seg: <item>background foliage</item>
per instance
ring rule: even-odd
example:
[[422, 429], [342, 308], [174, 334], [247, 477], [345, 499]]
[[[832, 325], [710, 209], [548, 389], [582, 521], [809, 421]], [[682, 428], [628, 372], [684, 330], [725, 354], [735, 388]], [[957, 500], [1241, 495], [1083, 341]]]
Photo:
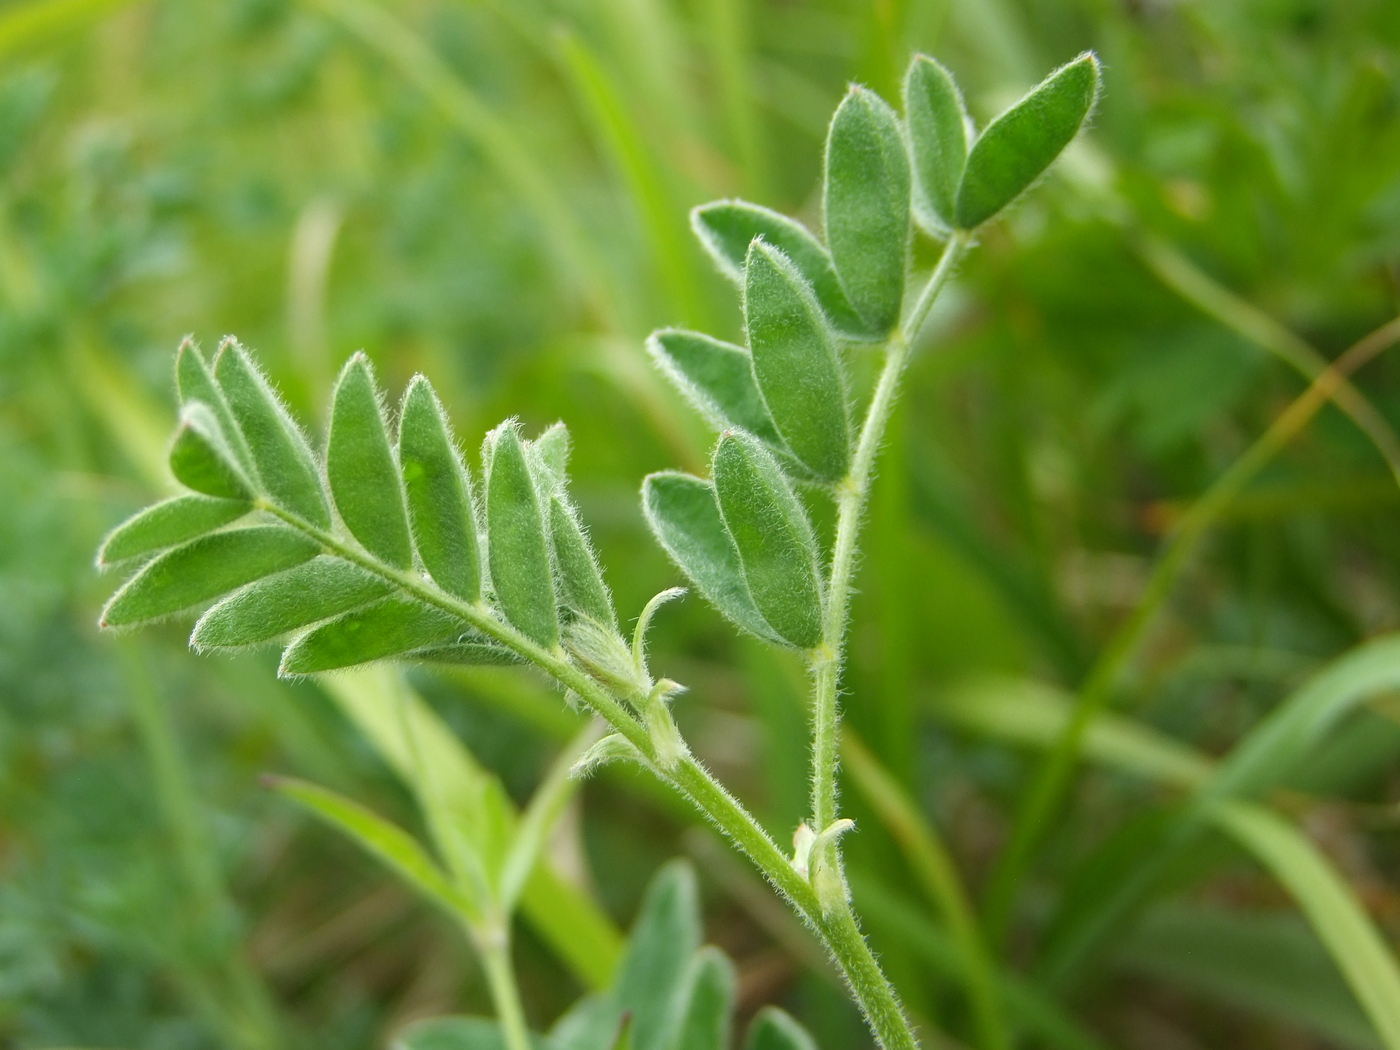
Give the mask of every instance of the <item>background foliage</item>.
[[[456, 933], [354, 850], [258, 786], [262, 771], [308, 776], [411, 824], [411, 801], [317, 686], [275, 681], [273, 657], [195, 660], [178, 625], [120, 641], [96, 636], [96, 611], [112, 583], [91, 570], [91, 553], [106, 528], [168, 488], [162, 453], [172, 414], [171, 352], [181, 336], [237, 333], [261, 358], [303, 419], [324, 421], [331, 377], [362, 346], [395, 396], [415, 371], [429, 372], [467, 440], [513, 413], [533, 432], [562, 416], [574, 433], [573, 486], [624, 616], [676, 577], [641, 522], [636, 485], [646, 471], [702, 464], [710, 438], [648, 367], [641, 341], [652, 327], [679, 323], [737, 336], [733, 299], [684, 226], [688, 205], [737, 193], [814, 221], [824, 123], [850, 78], [893, 98], [910, 49], [934, 53], [954, 71], [983, 121], [1058, 63], [1093, 47], [1106, 65], [1097, 123], [1041, 190], [988, 230], [943, 303], [895, 419], [870, 521], [845, 702], [849, 722], [941, 830], [974, 895], [980, 895], [1034, 765], [1029, 753], [947, 715], [988, 674], [1074, 686], [1142, 586], [1169, 526], [1303, 387], [1297, 373], [1262, 346], [1247, 303], [1330, 357], [1397, 312], [1400, 281], [1400, 11], [1381, 0], [1119, 3], [1114, 0], [813, 2], [229, 0], [220, 4], [52, 0], [0, 6], [0, 1034], [8, 1045], [182, 1048], [251, 1045], [227, 1019], [253, 1016], [315, 1047], [374, 1047], [411, 1018], [487, 1006], [483, 982]], [[1117, 709], [1209, 754], [1226, 751], [1314, 669], [1366, 638], [1399, 627], [1396, 484], [1363, 434], [1330, 407], [1228, 508], [1113, 701]], [[1338, 972], [1278, 885], [1224, 839], [1204, 839], [1174, 874], [1174, 891], [1121, 930], [1060, 998], [1107, 1046], [1377, 1046]], [[750, 876], [643, 779], [611, 774], [591, 783], [558, 848], [625, 927], [652, 872], [676, 853], [700, 858], [707, 935], [738, 961], [742, 1012], [780, 1001], [832, 1048], [867, 1039], [812, 947]], [[693, 686], [676, 711], [694, 748], [783, 837], [804, 814], [801, 668], [746, 642], [694, 599], [659, 617], [652, 663]], [[1400, 935], [1400, 707], [1383, 696], [1351, 717], [1286, 785], [1280, 802], [1350, 882], [1392, 945]], [[1006, 950], [1031, 972], [1056, 921], [1115, 882], [1138, 829], [1175, 800], [1167, 787], [1097, 766], [1085, 771], [1035, 866]], [[915, 1014], [967, 1030], [927, 904], [882, 820], [849, 788], [851, 878], [877, 948]], [[418, 677], [423, 693], [519, 800], [575, 722], [558, 698], [525, 674], [471, 672]], [[546, 1026], [581, 990], [527, 930], [516, 952], [531, 1021]], [[1384, 416], [1400, 422], [1400, 372], [1384, 357], [1356, 381]]]

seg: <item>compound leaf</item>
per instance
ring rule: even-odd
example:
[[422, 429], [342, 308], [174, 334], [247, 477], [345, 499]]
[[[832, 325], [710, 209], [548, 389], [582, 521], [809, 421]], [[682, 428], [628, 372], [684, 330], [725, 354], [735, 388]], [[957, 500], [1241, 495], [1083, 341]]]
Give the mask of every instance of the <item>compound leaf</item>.
[[190, 642], [197, 648], [228, 648], [251, 645], [271, 639], [295, 629], [324, 620], [386, 596], [389, 589], [387, 584], [347, 561], [322, 556], [288, 570], [255, 582], [235, 592], [208, 610], [195, 626]]
[[98, 562], [105, 565], [161, 550], [185, 542], [246, 515], [251, 509], [251, 504], [243, 500], [216, 499], [199, 495], [181, 495], [163, 501], [143, 510], [116, 527], [105, 539], [98, 554]]
[[182, 406], [180, 421], [169, 452], [169, 464], [176, 480], [196, 492], [222, 499], [248, 501], [252, 495], [250, 483], [238, 465], [212, 410], [202, 402], [192, 401]]
[[927, 229], [937, 231], [954, 227], [954, 207], [967, 155], [967, 117], [961, 94], [947, 69], [927, 55], [915, 55], [909, 67], [904, 85], [905, 109], [910, 142], [914, 191], [913, 202], [915, 217]]
[[556, 495], [549, 500], [550, 527], [561, 594], [563, 604], [601, 624], [615, 624], [615, 615], [608, 591], [589, 544], [572, 510]]
[[900, 319], [910, 239], [911, 178], [907, 153], [896, 115], [875, 93], [854, 85], [836, 111], [827, 137], [824, 194], [826, 233], [833, 263], [847, 297], [866, 322], [881, 333], [889, 331]]
[[840, 480], [848, 469], [850, 450], [850, 426], [841, 367], [833, 340], [805, 281], [781, 251], [758, 241], [750, 249], [746, 271], [744, 309], [754, 375], [774, 426], [798, 461], [819, 478], [830, 483]]
[[821, 640], [821, 587], [815, 538], [802, 506], [771, 454], [752, 436], [736, 430], [722, 435], [713, 458], [712, 472], [721, 515], [738, 553], [748, 591], [765, 621], [787, 642], [802, 649], [816, 646]]
[[772, 210], [740, 200], [723, 200], [699, 206], [691, 212], [692, 227], [722, 273], [741, 288], [744, 284], [744, 273], [748, 252], [756, 238], [784, 251], [811, 286], [828, 319], [842, 334], [855, 339], [870, 339], [880, 336], [855, 310], [842, 287], [829, 253], [805, 226]]
[[782, 446], [782, 442], [754, 377], [752, 358], [747, 350], [700, 333], [674, 329], [653, 332], [647, 343], [648, 350], [658, 366], [697, 409], [711, 422], [721, 429], [734, 426], [742, 427], [772, 445]]
[[443, 611], [406, 598], [392, 597], [344, 614], [307, 632], [290, 645], [284, 652], [279, 673], [286, 675], [302, 675], [360, 665], [450, 641], [467, 629], [463, 622]]
[[643, 482], [643, 510], [653, 534], [674, 562], [696, 586], [703, 596], [736, 626], [768, 641], [781, 644], [782, 640], [766, 622], [749, 594], [737, 552], [724, 524], [713, 485], [702, 479], [676, 471], [649, 475]]
[[731, 1015], [735, 995], [736, 977], [734, 965], [724, 953], [712, 947], [704, 947], [693, 957], [687, 979], [685, 1006], [678, 1035], [673, 1044], [676, 1050], [729, 1050], [731, 1032]]
[[231, 412], [249, 448], [264, 490], [275, 503], [318, 527], [329, 527], [330, 518], [314, 458], [306, 439], [242, 346], [230, 341], [222, 347], [215, 362], [214, 375], [227, 400]]
[[280, 526], [257, 526], [212, 533], [173, 549], [149, 562], [112, 597], [101, 615], [102, 627], [124, 626], [154, 620], [195, 606], [250, 582], [308, 561], [320, 552], [319, 544], [299, 533]]
[[412, 562], [412, 549], [402, 489], [370, 364], [363, 353], [355, 353], [345, 365], [334, 389], [331, 423], [326, 453], [326, 472], [335, 505], [349, 532], [372, 554], [396, 568], [408, 568]]
[[755, 1016], [749, 1028], [745, 1042], [745, 1050], [819, 1050], [816, 1042], [803, 1026], [783, 1010], [771, 1005], [761, 1009]]
[[954, 222], [958, 228], [971, 229], [987, 221], [1027, 189], [1074, 137], [1091, 110], [1097, 96], [1100, 79], [1099, 63], [1093, 54], [1086, 53], [1048, 76], [1041, 84], [986, 127], [969, 152], [955, 203]]
[[487, 484], [487, 540], [492, 583], [499, 604], [508, 621], [536, 642], [550, 648], [558, 643], [558, 622], [550, 559], [540, 504], [515, 425], [508, 424], [499, 429], [492, 446]]
[[428, 574], [446, 591], [469, 602], [480, 597], [481, 584], [479, 544], [468, 475], [455, 448], [443, 408], [426, 378], [416, 375], [405, 392], [399, 421], [399, 459], [410, 518], [418, 553]]

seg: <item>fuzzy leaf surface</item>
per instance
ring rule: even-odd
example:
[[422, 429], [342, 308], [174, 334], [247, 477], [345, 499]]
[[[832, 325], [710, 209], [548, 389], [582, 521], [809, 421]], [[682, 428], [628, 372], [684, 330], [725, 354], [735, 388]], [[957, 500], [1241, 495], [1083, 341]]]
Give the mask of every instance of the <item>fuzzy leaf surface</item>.
[[324, 556], [243, 587], [208, 610], [195, 626], [191, 641], [196, 648], [230, 648], [257, 644], [298, 628], [327, 619], [388, 595], [389, 585], [347, 562]]
[[898, 324], [903, 297], [910, 238], [911, 177], [907, 153], [896, 115], [877, 95], [864, 88], [852, 87], [836, 111], [827, 137], [824, 206], [827, 240], [834, 266], [849, 300], [868, 324], [883, 334]]
[[802, 505], [770, 453], [752, 436], [736, 431], [722, 436], [714, 454], [712, 473], [721, 514], [738, 554], [748, 591], [765, 621], [788, 643], [801, 648], [811, 648], [821, 641], [821, 589], [816, 541]]
[[412, 549], [403, 494], [379, 400], [379, 395], [367, 358], [360, 352], [350, 358], [336, 383], [326, 455], [326, 473], [337, 510], [352, 535], [372, 554], [396, 568], [408, 568], [412, 562]]
[[177, 350], [176, 367], [176, 380], [178, 395], [182, 405], [195, 401], [202, 402], [212, 410], [229, 445], [246, 475], [252, 478], [255, 472], [255, 465], [224, 394], [199, 349], [191, 340], [185, 340]]
[[329, 527], [330, 516], [321, 486], [317, 467], [307, 440], [244, 349], [236, 343], [229, 343], [222, 348], [215, 363], [214, 376], [226, 398], [232, 414], [251, 452], [263, 489], [271, 499], [285, 509], [322, 528]]
[[169, 463], [173, 476], [182, 484], [193, 491], [216, 498], [247, 501], [252, 495], [251, 486], [237, 463], [212, 410], [202, 402], [192, 401], [183, 406], [179, 425], [169, 451]]
[[740, 200], [725, 200], [699, 206], [692, 211], [692, 227], [723, 274], [742, 289], [747, 256], [753, 241], [758, 238], [785, 252], [811, 286], [828, 319], [842, 334], [855, 339], [872, 339], [880, 334], [856, 312], [842, 287], [830, 255], [816, 237], [802, 224], [772, 210]]
[[782, 447], [782, 439], [774, 425], [754, 375], [752, 358], [747, 350], [700, 333], [670, 329], [656, 332], [649, 338], [647, 346], [652, 358], [683, 394], [707, 419], [721, 429], [733, 426], [742, 427], [772, 445]]
[[736, 626], [768, 641], [782, 644], [782, 639], [764, 619], [748, 590], [737, 551], [724, 523], [712, 483], [680, 472], [664, 472], [648, 476], [643, 483], [643, 510], [653, 534], [674, 562], [711, 604]]
[[280, 526], [256, 526], [208, 534], [169, 551], [148, 563], [114, 595], [102, 613], [102, 625], [110, 628], [153, 620], [188, 609], [253, 581], [304, 563], [319, 554], [319, 544], [301, 534]]
[[991, 122], [970, 149], [956, 201], [954, 219], [957, 228], [972, 229], [993, 217], [1029, 187], [1073, 139], [1092, 108], [1098, 92], [1100, 77], [1098, 60], [1088, 52], [1048, 76], [1039, 86]]
[[444, 411], [428, 381], [419, 375], [410, 384], [404, 396], [399, 425], [399, 459], [414, 539], [423, 565], [435, 582], [449, 593], [470, 602], [480, 597], [481, 581], [479, 543], [467, 472], [455, 449]]
[[467, 628], [462, 621], [440, 610], [406, 598], [392, 597], [344, 614], [311, 630], [291, 644], [283, 654], [280, 673], [287, 675], [302, 675], [360, 665], [452, 640]]
[[558, 496], [550, 497], [550, 527], [563, 604], [603, 625], [616, 622], [610, 596], [587, 539], [573, 513]]
[[165, 500], [143, 510], [116, 527], [105, 539], [97, 557], [100, 564], [108, 564], [147, 554], [180, 544], [243, 517], [252, 509], [248, 501], [219, 499], [198, 495], [181, 495]]
[[744, 309], [755, 378], [774, 425], [795, 458], [817, 477], [828, 482], [839, 481], [847, 472], [850, 455], [850, 427], [842, 370], [833, 341], [809, 288], [789, 259], [778, 250], [760, 242], [751, 247], [746, 272]]
[[930, 230], [951, 229], [954, 225], [955, 203], [967, 155], [967, 117], [961, 94], [948, 70], [935, 60], [923, 55], [916, 55], [909, 66], [904, 87], [906, 116], [910, 142], [914, 191], [913, 202], [915, 216], [923, 227]]
[[519, 437], [513, 426], [505, 426], [496, 438], [490, 461], [487, 489], [488, 550], [493, 588], [506, 619], [537, 643], [550, 648], [558, 643], [558, 621], [550, 558], [540, 504]]

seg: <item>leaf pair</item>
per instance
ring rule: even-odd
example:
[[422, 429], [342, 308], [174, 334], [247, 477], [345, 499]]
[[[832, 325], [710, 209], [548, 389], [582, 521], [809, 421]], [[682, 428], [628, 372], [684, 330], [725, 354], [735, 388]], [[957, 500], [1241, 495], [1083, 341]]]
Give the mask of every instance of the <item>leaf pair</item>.
[[1096, 57], [1087, 52], [1048, 76], [1040, 85], [999, 116], [969, 143], [970, 125], [961, 94], [949, 72], [935, 60], [919, 54], [912, 61], [905, 80], [905, 105], [914, 175], [914, 211], [921, 224], [928, 230], [973, 229], [992, 218], [1025, 191], [1045, 170], [1074, 137], [1092, 109], [1099, 90], [1100, 70]]
[[[199, 648], [237, 648], [303, 631], [284, 652], [282, 672], [302, 675], [404, 654], [456, 663], [510, 662], [512, 653], [470, 630], [463, 608], [491, 597], [504, 619], [540, 646], [558, 644], [560, 607], [615, 629], [611, 600], [563, 485], [568, 436], [560, 425], [531, 448], [510, 424], [496, 432], [487, 456], [484, 553], [469, 475], [456, 449], [445, 414], [426, 378], [415, 377], [406, 390], [393, 440], [369, 362], [361, 353], [351, 358], [336, 383], [323, 471], [305, 438], [247, 353], [232, 340], [222, 346], [212, 369], [188, 340], [177, 354], [177, 381], [184, 404], [170, 454], [172, 473], [197, 495], [179, 496], [141, 512], [110, 534], [98, 559], [104, 563], [150, 557], [107, 604], [103, 626], [126, 626], [178, 613], [223, 596], [197, 623], [191, 642]], [[262, 520], [245, 527], [225, 528], [256, 510]]]
[[712, 458], [712, 482], [675, 472], [654, 473], [643, 482], [643, 504], [647, 520], [660, 543], [706, 598], [738, 627], [772, 642], [803, 648], [818, 646], [822, 638], [822, 584], [817, 543], [803, 506], [773, 455], [752, 435], [735, 429], [722, 435]]

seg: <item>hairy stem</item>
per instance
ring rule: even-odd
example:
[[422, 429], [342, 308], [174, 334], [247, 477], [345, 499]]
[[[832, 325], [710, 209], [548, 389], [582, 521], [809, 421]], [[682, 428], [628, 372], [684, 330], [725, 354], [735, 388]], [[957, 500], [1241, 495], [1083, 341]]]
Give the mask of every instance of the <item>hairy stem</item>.
[[1006, 932], [1017, 891], [1041, 837], [1059, 805], [1075, 767], [1084, 734], [1100, 712], [1208, 528], [1256, 474], [1296, 436], [1329, 399], [1333, 399], [1349, 375], [1400, 339], [1399, 317], [1368, 334], [1317, 375], [1309, 387], [1282, 412], [1259, 438], [1220, 476], [1180, 519], [1134, 610], [1109, 641], [1081, 687], [1070, 718], [1037, 773], [1030, 791], [1026, 794], [1010, 841], [993, 874], [984, 909], [989, 933], [995, 940]]

